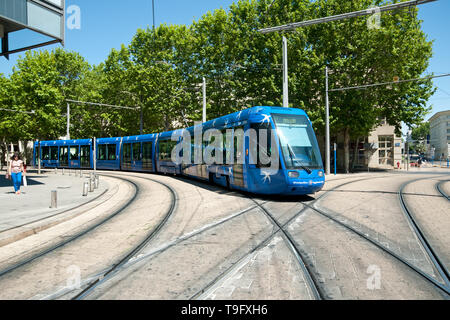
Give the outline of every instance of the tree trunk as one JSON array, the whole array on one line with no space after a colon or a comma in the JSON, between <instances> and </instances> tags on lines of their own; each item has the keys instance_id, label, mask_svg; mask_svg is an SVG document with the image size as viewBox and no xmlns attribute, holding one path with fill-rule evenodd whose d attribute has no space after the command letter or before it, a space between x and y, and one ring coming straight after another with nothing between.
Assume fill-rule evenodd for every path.
<instances>
[{"instance_id":1,"label":"tree trunk","mask_svg":"<svg viewBox=\"0 0 450 320\"><path fill-rule=\"evenodd\" d=\"M349 173L350 149L350 130L349 128L345 128L344 131L344 167L345 173Z\"/></svg>"},{"instance_id":2,"label":"tree trunk","mask_svg":"<svg viewBox=\"0 0 450 320\"><path fill-rule=\"evenodd\" d=\"M354 172L355 166L355 164L357 164L359 160L359 145L360 137L358 136L356 140L354 151L354 154L352 164L352 172Z\"/></svg>"}]
</instances>

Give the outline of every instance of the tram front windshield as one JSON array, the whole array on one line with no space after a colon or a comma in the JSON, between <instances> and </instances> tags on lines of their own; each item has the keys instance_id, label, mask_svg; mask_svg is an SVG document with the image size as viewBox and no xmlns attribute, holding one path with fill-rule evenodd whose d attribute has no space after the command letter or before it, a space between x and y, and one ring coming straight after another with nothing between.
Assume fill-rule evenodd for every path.
<instances>
[{"instance_id":1,"label":"tram front windshield","mask_svg":"<svg viewBox=\"0 0 450 320\"><path fill-rule=\"evenodd\" d=\"M287 169L300 169L304 168L313 169L322 169L322 162L319 149L315 135L311 125L305 116L301 115L290 115L272 114L277 130L277 134L279 138L282 151L286 166Z\"/></svg>"}]
</instances>

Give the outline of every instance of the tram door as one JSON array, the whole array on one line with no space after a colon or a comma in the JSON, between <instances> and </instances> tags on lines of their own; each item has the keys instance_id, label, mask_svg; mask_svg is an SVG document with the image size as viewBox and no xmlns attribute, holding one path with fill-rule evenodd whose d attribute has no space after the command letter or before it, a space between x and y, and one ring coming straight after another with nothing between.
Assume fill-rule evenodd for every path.
<instances>
[{"instance_id":1,"label":"tram door","mask_svg":"<svg viewBox=\"0 0 450 320\"><path fill-rule=\"evenodd\" d=\"M142 153L143 157L142 162L142 170L145 171L153 171L153 163L152 159L153 153L153 143L151 142L144 142L142 145Z\"/></svg>"},{"instance_id":2,"label":"tram door","mask_svg":"<svg viewBox=\"0 0 450 320\"><path fill-rule=\"evenodd\" d=\"M80 162L81 168L89 168L91 167L90 150L90 146L81 146L80 151Z\"/></svg>"},{"instance_id":3,"label":"tram door","mask_svg":"<svg viewBox=\"0 0 450 320\"><path fill-rule=\"evenodd\" d=\"M62 146L64 147L60 147L59 158L59 166L62 167L68 167L69 161L69 157L68 146Z\"/></svg>"},{"instance_id":4,"label":"tram door","mask_svg":"<svg viewBox=\"0 0 450 320\"><path fill-rule=\"evenodd\" d=\"M243 165L245 157L244 150L244 129L242 126L234 128L234 133L233 137L234 141L234 156L233 173L233 177L232 184L239 187L245 187L244 180L244 167Z\"/></svg>"},{"instance_id":5,"label":"tram door","mask_svg":"<svg viewBox=\"0 0 450 320\"><path fill-rule=\"evenodd\" d=\"M132 165L131 167L133 171L142 171L143 164L142 163L142 143L140 142L136 143L133 143L132 146Z\"/></svg>"},{"instance_id":6,"label":"tram door","mask_svg":"<svg viewBox=\"0 0 450 320\"><path fill-rule=\"evenodd\" d=\"M122 149L122 159L121 168L124 170L129 170L131 169L132 157L132 144L128 143L124 143Z\"/></svg>"}]
</instances>

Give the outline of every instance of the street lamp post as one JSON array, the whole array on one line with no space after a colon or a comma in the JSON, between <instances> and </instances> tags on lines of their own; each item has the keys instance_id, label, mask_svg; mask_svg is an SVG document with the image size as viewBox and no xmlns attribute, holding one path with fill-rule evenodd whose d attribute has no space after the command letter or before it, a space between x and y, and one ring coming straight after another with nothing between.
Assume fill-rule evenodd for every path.
<instances>
[{"instance_id":1,"label":"street lamp post","mask_svg":"<svg viewBox=\"0 0 450 320\"><path fill-rule=\"evenodd\" d=\"M266 34L276 32L280 32L293 31L298 28L319 24L347 19L357 17L372 15L377 11L382 12L392 11L397 9L420 5L436 1L438 0L411 0L402 2L391 4L375 8L370 8L366 10L362 10L343 14L299 22L273 27L266 28L258 30L259 33ZM284 47L285 43L285 38L283 35L283 47L284 71L283 76L285 80L285 74L287 71L287 52ZM283 106L286 106L285 96L289 93L285 92L285 86L287 85L287 81L283 83ZM325 147L329 154L331 146L330 146L329 142ZM326 166L330 168L330 161L327 157L327 162ZM327 127L329 127L329 123L327 121Z\"/></svg>"},{"instance_id":2,"label":"street lamp post","mask_svg":"<svg viewBox=\"0 0 450 320\"><path fill-rule=\"evenodd\" d=\"M206 110L207 99L206 98L206 80L204 76L203 78L203 83L202 87L203 91L203 123L205 123L207 119Z\"/></svg>"},{"instance_id":3,"label":"street lamp post","mask_svg":"<svg viewBox=\"0 0 450 320\"><path fill-rule=\"evenodd\" d=\"M283 107L288 108L289 106L289 97L288 78L288 61L287 44L287 40L285 36L283 36Z\"/></svg>"}]
</instances>

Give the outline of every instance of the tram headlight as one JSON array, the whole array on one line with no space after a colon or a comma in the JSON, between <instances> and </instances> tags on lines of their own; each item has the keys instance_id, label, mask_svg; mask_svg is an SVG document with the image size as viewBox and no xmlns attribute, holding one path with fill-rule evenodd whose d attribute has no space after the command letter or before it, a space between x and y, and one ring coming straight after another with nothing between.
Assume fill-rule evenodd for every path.
<instances>
[{"instance_id":1,"label":"tram headlight","mask_svg":"<svg viewBox=\"0 0 450 320\"><path fill-rule=\"evenodd\" d=\"M299 176L299 172L295 171L289 171L288 176L291 178L298 178Z\"/></svg>"},{"instance_id":2,"label":"tram headlight","mask_svg":"<svg viewBox=\"0 0 450 320\"><path fill-rule=\"evenodd\" d=\"M323 177L324 174L323 171L319 171L318 175L319 177Z\"/></svg>"}]
</instances>

